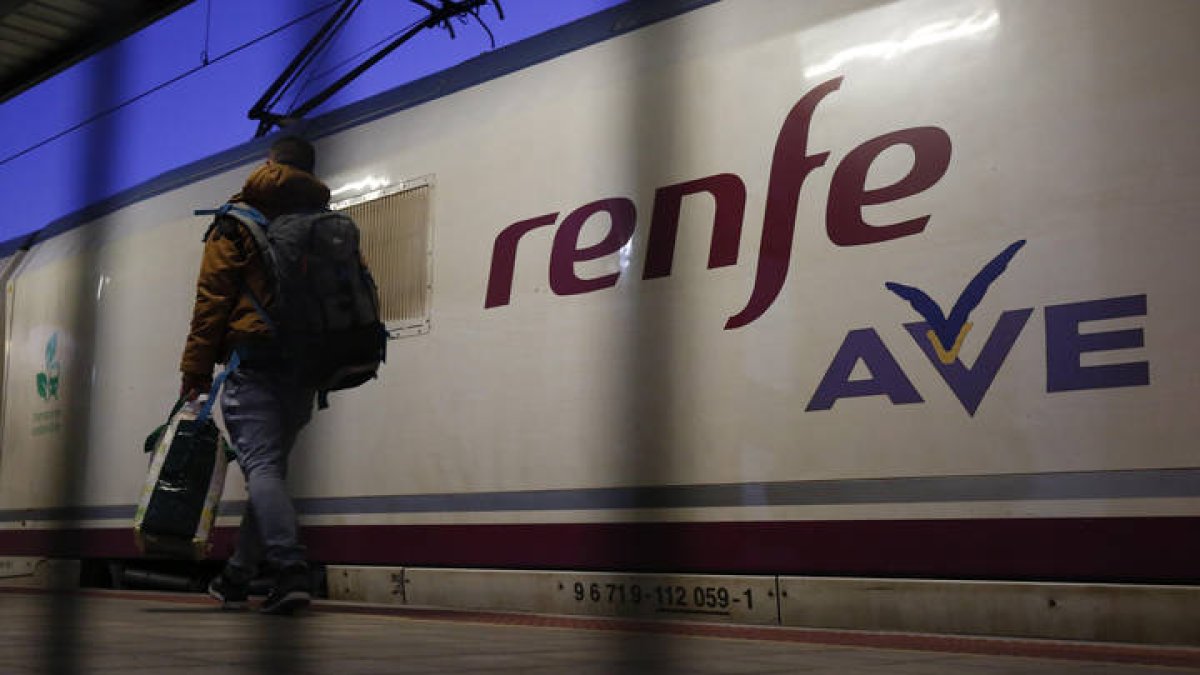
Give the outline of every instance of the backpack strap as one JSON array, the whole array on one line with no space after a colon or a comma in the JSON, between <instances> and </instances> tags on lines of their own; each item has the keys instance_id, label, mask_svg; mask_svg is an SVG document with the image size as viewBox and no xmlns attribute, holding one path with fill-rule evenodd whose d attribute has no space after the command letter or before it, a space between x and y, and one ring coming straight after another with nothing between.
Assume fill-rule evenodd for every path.
<instances>
[{"instance_id":1,"label":"backpack strap","mask_svg":"<svg viewBox=\"0 0 1200 675\"><path fill-rule=\"evenodd\" d=\"M202 425L207 421L225 380L237 369L240 363L240 356L237 350L234 350L229 358L225 368L214 380L207 400L196 418L197 422Z\"/></svg>"},{"instance_id":2,"label":"backpack strap","mask_svg":"<svg viewBox=\"0 0 1200 675\"><path fill-rule=\"evenodd\" d=\"M253 207L241 203L227 202L220 207L211 209L194 209L193 214L198 216L209 215L217 216L228 215L236 215L230 212L237 212L244 216L252 218L264 225L268 222L265 216L259 211Z\"/></svg>"},{"instance_id":3,"label":"backpack strap","mask_svg":"<svg viewBox=\"0 0 1200 675\"><path fill-rule=\"evenodd\" d=\"M202 240L208 239L221 216L230 216L244 223L249 219L263 227L269 222L265 215L253 207L241 203L227 202L218 208L204 209L194 209L193 214L197 216L214 216Z\"/></svg>"},{"instance_id":4,"label":"backpack strap","mask_svg":"<svg viewBox=\"0 0 1200 675\"><path fill-rule=\"evenodd\" d=\"M270 224L264 213L250 206L238 203L228 202L216 209L203 209L194 211L195 215L214 215L214 220L209 229L209 234L221 216L231 217L243 225L253 238L265 265L268 279L278 284L277 264L274 252L266 236L265 228ZM244 287L244 291L257 312L273 333L277 333L275 324L266 311L262 303L249 287ZM206 233L206 238L210 235Z\"/></svg>"},{"instance_id":5,"label":"backpack strap","mask_svg":"<svg viewBox=\"0 0 1200 675\"><path fill-rule=\"evenodd\" d=\"M265 229L270 221L258 210L248 206L231 203L226 203L214 212L217 217L224 216L232 217L244 225L254 240L266 264L272 269L268 270L273 273L276 267L275 257L267 239Z\"/></svg>"},{"instance_id":6,"label":"backpack strap","mask_svg":"<svg viewBox=\"0 0 1200 675\"><path fill-rule=\"evenodd\" d=\"M198 209L193 211L194 215L214 215L213 221L203 238L207 240L219 219L224 216L230 217L243 224L252 236L267 264L274 268L275 260L265 233L265 229L269 222L265 215L253 207L238 203L228 202L215 209Z\"/></svg>"}]
</instances>

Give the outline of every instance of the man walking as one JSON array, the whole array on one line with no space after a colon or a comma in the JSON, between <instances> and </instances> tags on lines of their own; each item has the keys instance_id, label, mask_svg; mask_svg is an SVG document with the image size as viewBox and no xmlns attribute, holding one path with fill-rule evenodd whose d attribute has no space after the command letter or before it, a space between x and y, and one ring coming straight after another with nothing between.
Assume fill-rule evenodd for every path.
<instances>
[{"instance_id":1,"label":"man walking","mask_svg":"<svg viewBox=\"0 0 1200 675\"><path fill-rule=\"evenodd\" d=\"M277 580L260 611L272 614L289 614L310 604L309 575L305 548L299 543L296 513L285 485L288 457L300 430L311 418L315 391L299 382L295 367L280 349L264 307L271 306L272 283L266 261L247 225L231 214L218 215L206 236L191 325L181 361L181 395L192 398L211 389L213 365L228 362L235 352L240 362L227 378L221 400L224 422L247 483L249 498L240 526L236 549L220 575L209 585L209 593L227 608L245 608L249 585L263 562ZM256 209L266 221L287 214L325 210L331 191L313 175L316 154L311 144L297 137L285 137L272 144L267 161L252 172L241 191L229 201L235 207Z\"/></svg>"}]
</instances>

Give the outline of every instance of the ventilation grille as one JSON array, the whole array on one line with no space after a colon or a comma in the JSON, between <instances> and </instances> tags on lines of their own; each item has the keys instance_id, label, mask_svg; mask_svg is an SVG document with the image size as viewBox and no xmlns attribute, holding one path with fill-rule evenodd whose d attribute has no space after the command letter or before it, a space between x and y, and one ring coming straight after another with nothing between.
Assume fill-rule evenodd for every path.
<instances>
[{"instance_id":1,"label":"ventilation grille","mask_svg":"<svg viewBox=\"0 0 1200 675\"><path fill-rule=\"evenodd\" d=\"M345 207L341 210L353 219L360 229L362 252L379 288L382 320L391 328L408 329L428 326L430 287L430 243L429 210L430 185L423 185Z\"/></svg>"}]
</instances>

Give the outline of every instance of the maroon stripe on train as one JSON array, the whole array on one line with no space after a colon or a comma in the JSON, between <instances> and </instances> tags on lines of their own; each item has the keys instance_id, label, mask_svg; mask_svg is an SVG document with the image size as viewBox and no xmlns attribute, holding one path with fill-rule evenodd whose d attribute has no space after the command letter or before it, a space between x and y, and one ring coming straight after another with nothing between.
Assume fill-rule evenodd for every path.
<instances>
[{"instance_id":1,"label":"maroon stripe on train","mask_svg":"<svg viewBox=\"0 0 1200 675\"><path fill-rule=\"evenodd\" d=\"M772 574L815 574L1071 580L1200 581L1200 517L1147 518L910 520L675 523L321 526L304 528L303 537L313 560L330 563L425 566ZM0 530L0 555L58 555L66 557L137 557L131 529L84 530L77 539L56 539L49 530ZM233 530L223 527L215 535L213 557L224 558L232 548Z\"/></svg>"}]
</instances>

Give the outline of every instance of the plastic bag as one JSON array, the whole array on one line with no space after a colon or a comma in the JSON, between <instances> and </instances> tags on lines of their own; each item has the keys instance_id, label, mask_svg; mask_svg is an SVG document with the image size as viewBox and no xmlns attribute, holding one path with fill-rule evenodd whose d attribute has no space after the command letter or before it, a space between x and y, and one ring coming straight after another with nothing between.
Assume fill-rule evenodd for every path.
<instances>
[{"instance_id":1,"label":"plastic bag","mask_svg":"<svg viewBox=\"0 0 1200 675\"><path fill-rule=\"evenodd\" d=\"M229 458L228 447L211 417L205 395L191 402L180 401L175 404L168 423L147 437L145 450L153 452L148 474L134 520L135 538L139 551L148 556L201 559L207 556L210 549L209 537L216 518Z\"/></svg>"}]
</instances>

